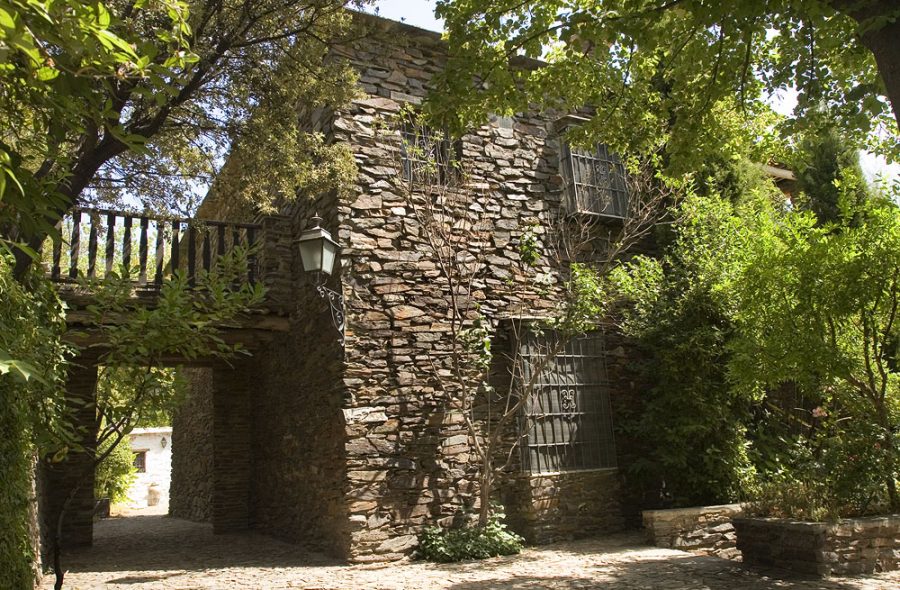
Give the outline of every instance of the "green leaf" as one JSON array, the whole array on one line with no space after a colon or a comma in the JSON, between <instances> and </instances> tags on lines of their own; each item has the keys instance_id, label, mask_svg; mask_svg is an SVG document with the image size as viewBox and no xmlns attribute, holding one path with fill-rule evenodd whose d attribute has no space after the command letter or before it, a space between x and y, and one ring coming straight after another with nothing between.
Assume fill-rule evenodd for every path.
<instances>
[{"instance_id":1,"label":"green leaf","mask_svg":"<svg viewBox=\"0 0 900 590\"><path fill-rule=\"evenodd\" d=\"M122 51L129 57L136 60L137 56L134 52L133 48L126 42L118 36L111 32L104 29L96 32L96 36L102 43L108 47L114 46Z\"/></svg>"}]
</instances>

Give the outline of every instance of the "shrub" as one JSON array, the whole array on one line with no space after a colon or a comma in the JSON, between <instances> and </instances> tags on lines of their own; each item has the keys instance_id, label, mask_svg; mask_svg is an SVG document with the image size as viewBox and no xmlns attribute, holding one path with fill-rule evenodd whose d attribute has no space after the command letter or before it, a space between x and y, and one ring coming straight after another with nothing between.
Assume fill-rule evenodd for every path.
<instances>
[{"instance_id":1,"label":"shrub","mask_svg":"<svg viewBox=\"0 0 900 590\"><path fill-rule=\"evenodd\" d=\"M503 516L502 512L494 512L483 527L448 528L432 527L427 528L420 537L419 555L422 559L443 563L474 559L482 559L502 555L515 555L523 549L524 540L517 534L508 530L502 520Z\"/></svg>"},{"instance_id":2,"label":"shrub","mask_svg":"<svg viewBox=\"0 0 900 590\"><path fill-rule=\"evenodd\" d=\"M94 491L97 498L110 498L112 503L120 503L128 500L127 491L136 478L136 470L133 464L134 456L130 448L129 440L125 436L106 458L97 465L95 473L95 480ZM114 439L110 438L98 447L98 453L102 454L110 447Z\"/></svg>"},{"instance_id":3,"label":"shrub","mask_svg":"<svg viewBox=\"0 0 900 590\"><path fill-rule=\"evenodd\" d=\"M837 520L840 516L839 510L829 492L827 484L818 480L805 478L800 479L795 475L784 475L760 484L752 500L746 504L745 511L748 516L782 518L820 522Z\"/></svg>"}]
</instances>

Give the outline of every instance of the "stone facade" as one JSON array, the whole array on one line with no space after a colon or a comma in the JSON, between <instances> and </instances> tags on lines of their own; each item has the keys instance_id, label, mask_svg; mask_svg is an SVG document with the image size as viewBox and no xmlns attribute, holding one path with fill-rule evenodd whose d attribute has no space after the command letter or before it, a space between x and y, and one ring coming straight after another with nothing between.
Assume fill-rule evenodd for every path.
<instances>
[{"instance_id":1,"label":"stone facade","mask_svg":"<svg viewBox=\"0 0 900 590\"><path fill-rule=\"evenodd\" d=\"M617 470L611 469L543 475L519 475L510 479L503 488L504 504L508 514L509 526L524 536L528 543L540 544L586 537L624 529L624 522L621 507L620 484Z\"/></svg>"},{"instance_id":2,"label":"stone facade","mask_svg":"<svg viewBox=\"0 0 900 590\"><path fill-rule=\"evenodd\" d=\"M744 563L752 566L777 567L802 573L822 576L835 575L849 575L896 570L900 565L900 514L891 516L845 519L835 523L820 523L767 518L739 518L734 520L737 537L737 548L741 551Z\"/></svg>"},{"instance_id":3,"label":"stone facade","mask_svg":"<svg viewBox=\"0 0 900 590\"><path fill-rule=\"evenodd\" d=\"M707 506L680 509L646 510L642 512L643 524L649 543L660 547L688 550L700 550L726 557L734 557L736 541L732 519L743 515L743 507L739 504Z\"/></svg>"},{"instance_id":4,"label":"stone facade","mask_svg":"<svg viewBox=\"0 0 900 590\"><path fill-rule=\"evenodd\" d=\"M362 42L336 50L336 58L349 60L359 71L362 95L347 106L300 113L308 127L350 147L359 171L356 187L346 196L331 193L302 198L262 223L271 228L260 262L263 274L279 282L275 294L282 312L291 315L291 329L254 353L251 402L238 402L246 416L238 423L250 454L231 469L247 468L248 525L283 538L324 549L357 562L397 559L413 553L423 527L456 522L478 508L478 463L458 405L442 393L434 371L446 371L450 361L449 287L436 262L416 208L427 207L427 195L404 189L397 134L391 130L401 109L419 105L446 59L439 35L381 19L365 18L375 30ZM508 118L497 117L462 137L456 149L469 173L466 194L454 193L452 214L475 228L477 239L465 248L487 265L472 285L471 296L500 341L502 323L515 315L549 317L558 302L560 266L551 259L547 228L559 222L562 185L559 168L558 117L551 113L527 113ZM596 470L532 476L513 465L496 495L506 504L510 524L535 543L622 529L623 524L618 470ZM343 294L346 304L346 344L341 351L327 303L316 295L312 279L303 272L293 243L316 212L342 245L339 266L327 286ZM625 348L609 347L612 396L636 386L629 378ZM535 233L542 257L532 268L522 263L518 247L525 232ZM212 411L217 415L219 399L233 396L225 384L212 385ZM174 482L172 506L180 506L191 487ZM190 454L176 424L175 478L179 453ZM216 217L218 205L213 200L204 204L206 216ZM215 446L224 434L212 418Z\"/></svg>"}]
</instances>

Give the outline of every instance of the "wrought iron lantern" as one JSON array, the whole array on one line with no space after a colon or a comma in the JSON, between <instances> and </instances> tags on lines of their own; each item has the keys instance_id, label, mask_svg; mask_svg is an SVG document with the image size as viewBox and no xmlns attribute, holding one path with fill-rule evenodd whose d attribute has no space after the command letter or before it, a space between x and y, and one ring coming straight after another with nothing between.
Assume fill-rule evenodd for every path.
<instances>
[{"instance_id":1,"label":"wrought iron lantern","mask_svg":"<svg viewBox=\"0 0 900 590\"><path fill-rule=\"evenodd\" d=\"M328 301L331 311L333 323L339 334L339 342L343 349L344 344L345 324L344 299L342 294L325 286L328 277L333 273L336 257L340 250L339 246L328 231L321 227L322 219L317 214L311 219L313 227L303 231L297 241L304 271L310 273L315 273L314 285L319 295Z\"/></svg>"},{"instance_id":2,"label":"wrought iron lantern","mask_svg":"<svg viewBox=\"0 0 900 590\"><path fill-rule=\"evenodd\" d=\"M332 275L335 259L340 247L328 231L321 227L322 218L316 215L312 219L314 227L304 230L298 240L302 263L306 272L324 273L326 275Z\"/></svg>"}]
</instances>

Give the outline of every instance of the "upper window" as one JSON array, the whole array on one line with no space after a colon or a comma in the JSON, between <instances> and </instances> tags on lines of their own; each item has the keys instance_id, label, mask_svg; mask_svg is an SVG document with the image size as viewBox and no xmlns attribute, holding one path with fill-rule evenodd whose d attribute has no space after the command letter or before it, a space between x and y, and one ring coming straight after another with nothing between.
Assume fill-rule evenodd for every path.
<instances>
[{"instance_id":1,"label":"upper window","mask_svg":"<svg viewBox=\"0 0 900 590\"><path fill-rule=\"evenodd\" d=\"M447 134L424 125L405 121L400 128L401 140L401 152L404 180L419 184L445 184L450 180L453 167L458 155L453 143L449 139Z\"/></svg>"},{"instance_id":2,"label":"upper window","mask_svg":"<svg viewBox=\"0 0 900 590\"><path fill-rule=\"evenodd\" d=\"M592 150L582 149L563 144L561 156L561 173L564 179L566 188L565 205L569 211L616 218L626 218L628 213L628 195L625 180L624 166L618 156L610 152L605 145L599 144Z\"/></svg>"},{"instance_id":3,"label":"upper window","mask_svg":"<svg viewBox=\"0 0 900 590\"><path fill-rule=\"evenodd\" d=\"M543 473L612 468L617 466L605 357L603 335L599 332L593 332L569 341L561 352L548 363L537 378L533 393L524 405L521 425L523 434L522 457L524 470L533 473ZM520 341L518 352L523 363L524 378L529 379L533 368L542 361L556 334L551 331L539 335L529 334Z\"/></svg>"}]
</instances>

